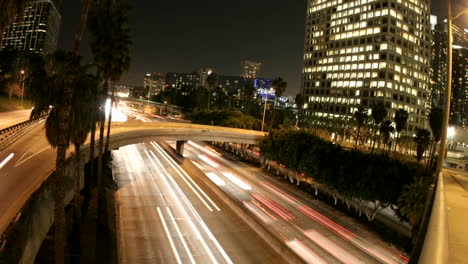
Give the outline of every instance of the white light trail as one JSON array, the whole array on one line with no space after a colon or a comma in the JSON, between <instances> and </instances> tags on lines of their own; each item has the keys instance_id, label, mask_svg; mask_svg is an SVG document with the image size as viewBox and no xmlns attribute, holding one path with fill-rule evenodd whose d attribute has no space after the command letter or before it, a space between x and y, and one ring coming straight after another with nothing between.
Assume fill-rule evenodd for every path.
<instances>
[{"instance_id":1,"label":"white light trail","mask_svg":"<svg viewBox=\"0 0 468 264\"><path fill-rule=\"evenodd\" d=\"M163 157L169 164L181 177L186 183L196 194L199 198L203 200L200 196L195 190L196 188L208 201L217 211L220 211L220 209L213 200L209 198L209 197L193 180L168 154L158 145L153 142L151 142L151 143L158 153L162 155ZM153 152L150 149L150 153L155 156ZM195 189L192 187L194 185Z\"/></svg>"},{"instance_id":2,"label":"white light trail","mask_svg":"<svg viewBox=\"0 0 468 264\"><path fill-rule=\"evenodd\" d=\"M168 173L161 173L157 166L154 162L150 155L146 151L145 153L148 157L153 165L159 172L161 177L171 193L178 206L181 210L187 222L197 238L201 242L203 247L207 253L213 263L218 263L212 252L208 246L205 240L201 234L199 230L191 219L186 209L179 198L180 196L185 202L185 203L195 217L199 222L203 222L193 206L174 180ZM173 185L172 187L168 180L172 180ZM160 163L161 169L165 168ZM178 194L175 194L177 190ZM159 163L157 159L155 160Z\"/></svg>"},{"instance_id":3,"label":"white light trail","mask_svg":"<svg viewBox=\"0 0 468 264\"><path fill-rule=\"evenodd\" d=\"M324 264L329 263L322 259L310 249L308 248L302 243L295 239L294 240L288 241L287 240L286 245L294 251L300 257L308 263L313 264Z\"/></svg>"},{"instance_id":4,"label":"white light trail","mask_svg":"<svg viewBox=\"0 0 468 264\"><path fill-rule=\"evenodd\" d=\"M202 155L198 155L198 159L199 158L211 166L215 168L218 168L219 166L220 165L216 162L215 162L205 155L201 154Z\"/></svg>"},{"instance_id":5,"label":"white light trail","mask_svg":"<svg viewBox=\"0 0 468 264\"><path fill-rule=\"evenodd\" d=\"M315 230L308 230L310 231L305 231L304 234L316 244L317 244L343 263L356 264L364 264L364 262L352 255L348 252Z\"/></svg>"},{"instance_id":6,"label":"white light trail","mask_svg":"<svg viewBox=\"0 0 468 264\"><path fill-rule=\"evenodd\" d=\"M251 190L252 188L244 182L235 176L231 173L225 172L221 173L231 181L240 187L241 189L246 190Z\"/></svg>"},{"instance_id":7,"label":"white light trail","mask_svg":"<svg viewBox=\"0 0 468 264\"><path fill-rule=\"evenodd\" d=\"M173 252L175 257L177 261L177 263L182 264L182 262L176 248L173 240L169 231L166 223L163 216L161 211L159 207L157 207L157 211L158 213L164 228L166 235L168 239Z\"/></svg>"},{"instance_id":8,"label":"white light trail","mask_svg":"<svg viewBox=\"0 0 468 264\"><path fill-rule=\"evenodd\" d=\"M206 176L217 185L220 186L224 186L225 184L225 182L219 177L214 173L210 172L204 174L206 175Z\"/></svg>"},{"instance_id":9,"label":"white light trail","mask_svg":"<svg viewBox=\"0 0 468 264\"><path fill-rule=\"evenodd\" d=\"M0 169L8 162L13 158L14 154L15 153L10 153L0 164Z\"/></svg>"},{"instance_id":10,"label":"white light trail","mask_svg":"<svg viewBox=\"0 0 468 264\"><path fill-rule=\"evenodd\" d=\"M191 263L196 263L194 259L182 234L169 207L166 207L168 213L175 228L177 233L179 236L186 251L188 256L189 256Z\"/></svg>"}]
</instances>

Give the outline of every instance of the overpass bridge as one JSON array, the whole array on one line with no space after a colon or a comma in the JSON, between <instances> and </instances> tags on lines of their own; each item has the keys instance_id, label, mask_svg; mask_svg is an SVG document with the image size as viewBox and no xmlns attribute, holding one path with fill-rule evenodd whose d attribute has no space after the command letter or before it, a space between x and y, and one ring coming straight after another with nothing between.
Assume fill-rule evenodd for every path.
<instances>
[{"instance_id":1,"label":"overpass bridge","mask_svg":"<svg viewBox=\"0 0 468 264\"><path fill-rule=\"evenodd\" d=\"M40 122L27 133L1 151L0 156L0 174L2 181L0 188L0 229L2 248L8 248L9 243L17 243L20 239L21 245L15 245L15 249L21 248L21 263L32 263L44 238L53 223L53 186L49 177L55 170L56 151L50 147L45 136L44 122ZM178 147L179 152L183 151L183 144L186 140L233 142L251 144L259 144L264 137L266 133L258 131L183 123L157 122L152 123L130 122L114 123L111 128L110 148L116 148L127 145L149 141L174 140L179 142ZM69 148L67 152L70 167L66 171L66 204L71 201L73 194L72 190L73 168L72 162L73 148ZM29 219L21 229L25 237L16 240L16 235L8 232L15 232L14 224L24 218ZM89 159L90 150L88 141L82 149L82 169ZM96 158L98 152L94 151Z\"/></svg>"},{"instance_id":2,"label":"overpass bridge","mask_svg":"<svg viewBox=\"0 0 468 264\"><path fill-rule=\"evenodd\" d=\"M134 108L143 113L148 113L161 115L166 116L166 115L177 116L181 117L182 113L182 108L174 105L155 102L147 100L131 98L121 97L115 97L116 102L124 102L130 105Z\"/></svg>"}]
</instances>

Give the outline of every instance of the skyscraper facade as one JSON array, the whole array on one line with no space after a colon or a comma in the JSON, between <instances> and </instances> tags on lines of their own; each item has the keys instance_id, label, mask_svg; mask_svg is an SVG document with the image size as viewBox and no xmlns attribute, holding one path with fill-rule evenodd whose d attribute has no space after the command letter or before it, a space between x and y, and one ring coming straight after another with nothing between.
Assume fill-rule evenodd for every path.
<instances>
[{"instance_id":1,"label":"skyscraper facade","mask_svg":"<svg viewBox=\"0 0 468 264\"><path fill-rule=\"evenodd\" d=\"M322 116L338 117L351 115L356 111L358 106L362 106L370 111L371 106L378 101L382 101L389 109L389 119L396 109L406 109L409 113L407 130L411 131L426 126L430 92L430 45L429 0L411 0L407 1L389 0L309 0L306 18L305 47L301 91L306 98L305 107L307 112Z\"/></svg>"},{"instance_id":2,"label":"skyscraper facade","mask_svg":"<svg viewBox=\"0 0 468 264\"><path fill-rule=\"evenodd\" d=\"M453 41L452 50L452 90L450 118L450 124L464 127L468 127L468 31L452 24ZM433 30L433 34L432 51L433 55L432 66L432 106L443 108L445 100L444 94L447 84L447 23L443 22L436 24Z\"/></svg>"},{"instance_id":3,"label":"skyscraper facade","mask_svg":"<svg viewBox=\"0 0 468 264\"><path fill-rule=\"evenodd\" d=\"M149 99L153 96L158 94L164 91L165 79L165 78L164 74L160 73L147 73L144 79L144 87L148 89L148 93L147 98Z\"/></svg>"},{"instance_id":4,"label":"skyscraper facade","mask_svg":"<svg viewBox=\"0 0 468 264\"><path fill-rule=\"evenodd\" d=\"M248 60L245 60L241 62L241 77L248 79L253 79L257 78L260 72L262 63Z\"/></svg>"},{"instance_id":5,"label":"skyscraper facade","mask_svg":"<svg viewBox=\"0 0 468 264\"><path fill-rule=\"evenodd\" d=\"M10 47L22 52L28 52L44 54L53 52L57 47L61 20L61 16L54 3L50 0L31 0L27 2L23 17L15 17L14 21L3 33L2 41L0 44L0 48Z\"/></svg>"}]
</instances>

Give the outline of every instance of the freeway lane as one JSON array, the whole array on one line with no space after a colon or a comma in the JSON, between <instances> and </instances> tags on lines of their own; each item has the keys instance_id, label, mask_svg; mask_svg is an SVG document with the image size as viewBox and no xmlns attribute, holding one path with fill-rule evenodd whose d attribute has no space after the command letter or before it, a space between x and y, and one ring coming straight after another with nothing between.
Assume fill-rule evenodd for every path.
<instances>
[{"instance_id":1,"label":"freeway lane","mask_svg":"<svg viewBox=\"0 0 468 264\"><path fill-rule=\"evenodd\" d=\"M301 255L311 263L404 263L400 258L400 253L380 240L358 222L339 213L326 208L315 201L303 197L294 187L277 181L260 170L241 162L233 156L220 153L209 146L188 141L185 147L184 156L192 161L216 184L228 194L246 207L263 222L284 238L286 244Z\"/></svg>"},{"instance_id":2,"label":"freeway lane","mask_svg":"<svg viewBox=\"0 0 468 264\"><path fill-rule=\"evenodd\" d=\"M143 143L136 145L126 146L112 152L114 177L118 185L117 198L120 226L119 231L120 253L123 263L287 263L275 252L251 229L237 216L219 200L214 199L210 190L203 189L192 180L164 151L160 146L154 143Z\"/></svg>"},{"instance_id":3,"label":"freeway lane","mask_svg":"<svg viewBox=\"0 0 468 264\"><path fill-rule=\"evenodd\" d=\"M10 126L16 125L17 124L28 120L30 116L31 112L31 108L26 110L18 110L14 111L0 112L0 130Z\"/></svg>"}]
</instances>

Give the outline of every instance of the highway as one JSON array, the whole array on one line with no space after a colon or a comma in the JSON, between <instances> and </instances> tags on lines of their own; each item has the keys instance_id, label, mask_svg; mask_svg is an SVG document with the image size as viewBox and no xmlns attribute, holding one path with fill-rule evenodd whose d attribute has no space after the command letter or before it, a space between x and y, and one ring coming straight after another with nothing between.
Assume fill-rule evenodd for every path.
<instances>
[{"instance_id":1,"label":"highway","mask_svg":"<svg viewBox=\"0 0 468 264\"><path fill-rule=\"evenodd\" d=\"M16 125L17 124L28 120L30 116L31 112L31 108L26 110L18 110L14 111L0 112L0 130L10 126Z\"/></svg>"},{"instance_id":2,"label":"highway","mask_svg":"<svg viewBox=\"0 0 468 264\"><path fill-rule=\"evenodd\" d=\"M195 183L188 175L158 144L146 142L139 144L122 147L112 152L113 175L118 185L118 190L116 194L118 207L119 237L122 263L286 263L286 261L268 246L265 241L261 238L237 216L219 200L215 199L210 190L204 189Z\"/></svg>"},{"instance_id":3,"label":"highway","mask_svg":"<svg viewBox=\"0 0 468 264\"><path fill-rule=\"evenodd\" d=\"M184 157L190 159L203 173L241 205L247 208L266 225L270 227L283 238L286 244L310 263L405 263L399 252L384 242L357 221L318 202L307 198L293 186L281 182L266 174L259 169L243 162L233 156L223 152L221 153L210 146L189 141L185 146Z\"/></svg>"}]
</instances>

